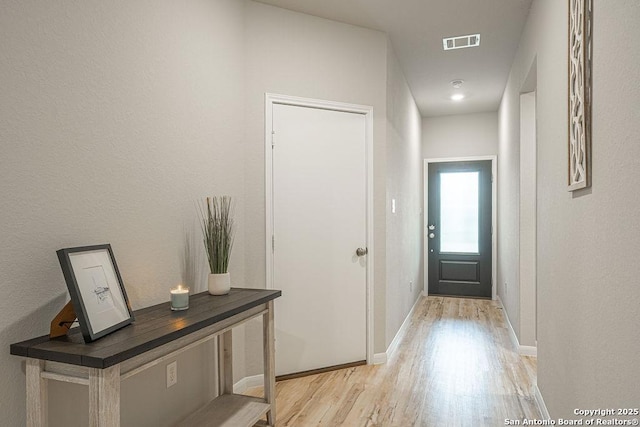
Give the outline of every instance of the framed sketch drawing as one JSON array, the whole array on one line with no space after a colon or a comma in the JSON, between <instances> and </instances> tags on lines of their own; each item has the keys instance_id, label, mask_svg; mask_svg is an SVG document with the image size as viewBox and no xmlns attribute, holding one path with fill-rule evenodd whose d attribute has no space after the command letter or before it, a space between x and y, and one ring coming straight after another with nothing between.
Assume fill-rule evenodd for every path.
<instances>
[{"instance_id":1,"label":"framed sketch drawing","mask_svg":"<svg viewBox=\"0 0 640 427\"><path fill-rule=\"evenodd\" d=\"M568 190L573 191L591 186L591 103L592 92L591 73L592 51L592 0L569 0L569 67L568 74L569 98L568 113L569 125L568 152L569 156L568 173Z\"/></svg>"},{"instance_id":2,"label":"framed sketch drawing","mask_svg":"<svg viewBox=\"0 0 640 427\"><path fill-rule=\"evenodd\" d=\"M85 342L91 342L120 328L129 324L133 321L133 315L115 259L110 244L62 249L57 251L58 257Z\"/></svg>"}]
</instances>

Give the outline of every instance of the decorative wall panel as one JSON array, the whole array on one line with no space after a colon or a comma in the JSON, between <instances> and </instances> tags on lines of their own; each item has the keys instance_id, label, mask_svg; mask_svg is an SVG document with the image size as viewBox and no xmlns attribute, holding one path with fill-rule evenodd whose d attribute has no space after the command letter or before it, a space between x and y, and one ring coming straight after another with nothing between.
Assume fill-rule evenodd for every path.
<instances>
[{"instance_id":1,"label":"decorative wall panel","mask_svg":"<svg viewBox=\"0 0 640 427\"><path fill-rule=\"evenodd\" d=\"M569 108L568 169L568 180L569 192L591 186L591 67L592 45L592 0L569 0Z\"/></svg>"}]
</instances>

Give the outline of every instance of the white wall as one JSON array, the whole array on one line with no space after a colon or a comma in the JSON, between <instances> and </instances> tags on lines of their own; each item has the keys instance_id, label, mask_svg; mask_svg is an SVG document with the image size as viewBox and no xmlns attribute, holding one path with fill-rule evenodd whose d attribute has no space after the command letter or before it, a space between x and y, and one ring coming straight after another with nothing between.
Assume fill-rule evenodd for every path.
<instances>
[{"instance_id":1,"label":"white wall","mask_svg":"<svg viewBox=\"0 0 640 427\"><path fill-rule=\"evenodd\" d=\"M380 32L335 22L249 1L246 4L246 122L245 189L248 201L246 221L247 227L246 265L247 284L265 286L264 163L264 97L266 92L374 106L374 198L375 290L374 325L375 329L374 352L385 351L385 288L386 268L385 245L386 153L386 35ZM251 375L263 371L258 357L252 362L248 362L247 374ZM255 342L260 330L255 324L247 334L247 342Z\"/></svg>"},{"instance_id":2,"label":"white wall","mask_svg":"<svg viewBox=\"0 0 640 427\"><path fill-rule=\"evenodd\" d=\"M386 334L385 349L390 344L423 288L422 249L422 202L421 117L392 48L389 42L387 53L387 217L386 237L387 259L386 294ZM395 198L396 213L391 212L391 205Z\"/></svg>"},{"instance_id":3,"label":"white wall","mask_svg":"<svg viewBox=\"0 0 640 427\"><path fill-rule=\"evenodd\" d=\"M25 426L25 380L20 358L9 355L9 343L48 333L50 320L66 301L67 291L55 253L58 248L111 242L134 309L169 300L168 287L193 277L200 290L204 284L205 262L195 273L182 265L186 250L192 244L201 255L194 200L210 194L230 194L236 198L238 233L231 263L233 283L244 283L244 213L243 4L234 0L174 2L141 0L134 2L43 2L3 1L0 16L0 218L0 281L3 294L0 313L0 363L4 377L0 385L0 410L3 426ZM186 354L179 361L179 385L173 388L151 387L146 375L123 383L123 396L136 395L136 400L122 399L124 425L167 425L207 398L208 383L205 376L186 373L194 365L203 369L203 353ZM63 411L83 411L83 401L67 388L73 399L64 399ZM192 385L196 395L185 393L186 384ZM54 410L52 425L62 425ZM80 417L76 425L88 425ZM162 366L155 373L162 379Z\"/></svg>"},{"instance_id":4,"label":"white wall","mask_svg":"<svg viewBox=\"0 0 640 427\"><path fill-rule=\"evenodd\" d=\"M429 159L436 158L468 157L477 156L498 155L498 117L496 112L457 115L422 118L422 156Z\"/></svg>"},{"instance_id":5,"label":"white wall","mask_svg":"<svg viewBox=\"0 0 640 427\"><path fill-rule=\"evenodd\" d=\"M640 8L635 0L618 0L614 2L594 2L593 87L593 188L573 193L567 192L567 3L554 0L539 0L533 3L500 108L500 135L501 183L519 183L519 94L535 57L537 62L538 201L537 266L538 296L538 385L552 417L572 418L574 408L613 408L636 407L639 400L640 371L637 367L637 356L640 352L640 289L637 285L640 267L636 259L640 248L640 231L637 215L640 205L637 196L637 183L640 179L640 146L637 135L639 85L625 84L640 66L640 51L633 45L640 34ZM500 188L500 250L503 255L518 251L518 190ZM505 303L517 289L517 278L511 269L500 272L508 282L508 289L500 287L501 296L506 294ZM512 323L518 316L516 305L505 304Z\"/></svg>"}]
</instances>

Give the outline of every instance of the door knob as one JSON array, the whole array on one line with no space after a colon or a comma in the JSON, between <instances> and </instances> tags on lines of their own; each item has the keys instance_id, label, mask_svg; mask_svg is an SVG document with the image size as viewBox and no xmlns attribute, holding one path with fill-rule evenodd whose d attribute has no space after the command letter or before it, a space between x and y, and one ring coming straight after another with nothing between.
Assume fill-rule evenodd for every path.
<instances>
[{"instance_id":1,"label":"door knob","mask_svg":"<svg viewBox=\"0 0 640 427\"><path fill-rule=\"evenodd\" d=\"M356 251L356 255L360 257L361 257L367 254L368 252L368 248L357 248Z\"/></svg>"}]
</instances>

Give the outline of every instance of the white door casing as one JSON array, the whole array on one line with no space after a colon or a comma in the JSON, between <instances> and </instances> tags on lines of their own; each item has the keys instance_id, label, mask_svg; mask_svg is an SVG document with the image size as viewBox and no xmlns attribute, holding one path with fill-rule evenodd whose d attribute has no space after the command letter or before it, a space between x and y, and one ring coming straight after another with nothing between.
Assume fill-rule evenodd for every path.
<instances>
[{"instance_id":1,"label":"white door casing","mask_svg":"<svg viewBox=\"0 0 640 427\"><path fill-rule=\"evenodd\" d=\"M304 371L366 359L368 363L372 363L372 298L373 260L371 148L372 110L368 107L266 94L266 181L267 221L266 228L267 288L283 289L283 297L276 305L276 371L278 375ZM368 247L369 254L359 258L355 253L357 247Z\"/></svg>"}]
</instances>

